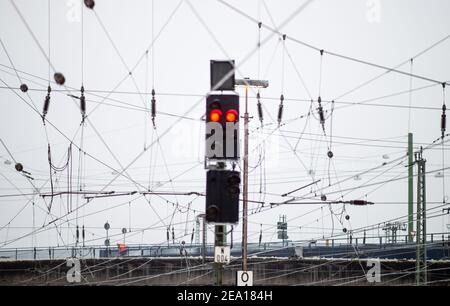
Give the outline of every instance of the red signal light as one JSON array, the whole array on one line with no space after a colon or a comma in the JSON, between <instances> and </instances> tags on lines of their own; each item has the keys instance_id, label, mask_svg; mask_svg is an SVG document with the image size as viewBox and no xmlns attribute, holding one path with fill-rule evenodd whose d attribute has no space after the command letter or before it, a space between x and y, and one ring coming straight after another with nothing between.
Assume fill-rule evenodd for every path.
<instances>
[{"instance_id":1,"label":"red signal light","mask_svg":"<svg viewBox=\"0 0 450 306\"><path fill-rule=\"evenodd\" d=\"M218 109L213 109L215 110L212 110L209 117L210 119L210 121L215 122L219 122L220 120L221 115L222 117L222 111Z\"/></svg>"},{"instance_id":2,"label":"red signal light","mask_svg":"<svg viewBox=\"0 0 450 306\"><path fill-rule=\"evenodd\" d=\"M236 122L237 120L238 114L236 110L233 109L229 110L226 114L226 121L229 122Z\"/></svg>"}]
</instances>

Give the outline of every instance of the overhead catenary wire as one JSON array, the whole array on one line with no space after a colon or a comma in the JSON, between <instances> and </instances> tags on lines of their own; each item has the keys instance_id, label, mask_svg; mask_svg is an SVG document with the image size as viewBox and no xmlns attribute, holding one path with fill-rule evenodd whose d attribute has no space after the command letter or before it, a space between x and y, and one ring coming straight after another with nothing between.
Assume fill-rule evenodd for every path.
<instances>
[{"instance_id":1,"label":"overhead catenary wire","mask_svg":"<svg viewBox=\"0 0 450 306\"><path fill-rule=\"evenodd\" d=\"M408 107L409 111L411 108L412 107ZM138 91L136 94L140 94ZM441 167L444 168L444 166ZM266 194L265 191L264 194ZM412 78L411 75L410 77ZM330 141L331 143L331 138ZM153 19L153 18L152 17L152 19ZM153 39L152 40L153 42ZM411 72L411 74L412 74L412 73ZM106 104L105 103L105 105L106 105ZM80 146L81 148L81 145Z\"/></svg>"},{"instance_id":2,"label":"overhead catenary wire","mask_svg":"<svg viewBox=\"0 0 450 306\"><path fill-rule=\"evenodd\" d=\"M416 54L412 57L400 63L394 67L392 68L396 69L408 63L413 63L415 59L419 58L420 57L436 47L440 45L446 41L450 38L450 35L446 35L446 36L431 45L425 49ZM388 74L393 71L392 70L388 70L364 82L340 95L333 100L338 100L366 86L379 79L387 74ZM410 71L412 75L412 70L410 70ZM410 79L412 80L412 78L410 75Z\"/></svg>"},{"instance_id":3,"label":"overhead catenary wire","mask_svg":"<svg viewBox=\"0 0 450 306\"><path fill-rule=\"evenodd\" d=\"M257 44L258 48L258 70L257 74L259 80L260 79L261 61L261 30L262 22L258 22L258 40ZM260 90L258 87L257 96L257 101L258 117L261 124L261 128L263 125L263 113L261 101ZM258 3L258 10L260 9L259 2Z\"/></svg>"},{"instance_id":4,"label":"overhead catenary wire","mask_svg":"<svg viewBox=\"0 0 450 306\"><path fill-rule=\"evenodd\" d=\"M298 39L288 35L286 35L286 40L287 39L312 50L319 51L323 50L324 53L329 55L350 61L373 67L384 70L389 71L419 79L421 79L433 83L438 84L442 84L442 81L440 81L426 77L420 75L412 74L392 68L387 67L382 65L359 59L341 54L334 52L322 49L302 41ZM243 11L223 0L216 0L220 3L234 11L240 15L246 18L255 23L259 22L254 18ZM279 35L285 35L281 33L279 29L275 29L271 27L266 24L263 24L263 27L268 30ZM448 85L450 85L448 81L444 82Z\"/></svg>"},{"instance_id":5,"label":"overhead catenary wire","mask_svg":"<svg viewBox=\"0 0 450 306\"><path fill-rule=\"evenodd\" d=\"M61 220L68 215L73 212L69 212L64 215L53 220L52 222L54 222L58 220ZM52 124L46 119L45 119L47 123L50 123L52 127L53 127L58 131L65 137L67 138L67 136L61 132L60 132L58 128ZM90 202L86 202L80 206L75 210L78 211L78 209L82 208L88 204ZM27 104L28 104L26 100L19 96L19 98ZM92 155L88 154L89 153L83 152L87 155L92 158ZM118 172L118 174L116 177L117 179L117 177L122 174ZM1 81L6 85L7 85L2 79ZM95 159L101 163L104 163L97 159ZM77 146L79 149L81 148ZM115 169L111 168L109 169L113 169L113 170ZM28 236L27 234L25 237ZM76 146L75 143L74 145Z\"/></svg>"},{"instance_id":6,"label":"overhead catenary wire","mask_svg":"<svg viewBox=\"0 0 450 306\"><path fill-rule=\"evenodd\" d=\"M152 94L151 103L151 112L153 127L156 128L155 117L156 119L156 108L155 87L155 47L153 43L151 47L152 61L152 87L151 96ZM155 17L154 10L154 0L152 0L151 3L152 18L151 24L152 22L151 29L151 38L153 42L154 40L154 21Z\"/></svg>"},{"instance_id":7,"label":"overhead catenary wire","mask_svg":"<svg viewBox=\"0 0 450 306\"><path fill-rule=\"evenodd\" d=\"M29 88L27 87L29 86L24 83L23 82L18 70L16 68L8 51L7 50L5 45L2 39L0 37L0 43L7 57L12 69L14 70L14 72L18 79L21 84L20 85L20 89L23 91L25 91L30 101L33 105L36 110L37 110L37 107L35 103L28 92Z\"/></svg>"},{"instance_id":8,"label":"overhead catenary wire","mask_svg":"<svg viewBox=\"0 0 450 306\"><path fill-rule=\"evenodd\" d=\"M127 80L130 76L130 72L133 73L133 72L145 58L145 56L153 46L158 39L166 28L175 15L176 13L179 9L184 0L180 0L172 11L167 19L155 37L150 43L146 49L136 62L132 67L130 71L128 71L124 77L108 92L107 91L107 96L103 98L102 102L100 103L91 110L87 116L91 115L94 111L96 111L109 96L123 84L125 80ZM141 93L137 94L141 95Z\"/></svg>"},{"instance_id":9,"label":"overhead catenary wire","mask_svg":"<svg viewBox=\"0 0 450 306\"><path fill-rule=\"evenodd\" d=\"M283 112L284 104L283 105L284 99L284 88L285 68L285 55L286 53L285 48L285 44L286 36L284 33L282 36L282 55L281 74L281 89L280 102L278 110L277 121L278 121L278 125L279 127L282 121Z\"/></svg>"},{"instance_id":10,"label":"overhead catenary wire","mask_svg":"<svg viewBox=\"0 0 450 306\"><path fill-rule=\"evenodd\" d=\"M427 106L413 105L413 106L394 104L380 104L368 103L371 102L381 100L409 93L431 88L436 86L439 84L433 84L415 88L411 90L403 90L399 92L374 98L366 99L357 102L345 101L334 101L322 100L322 102L340 104L344 105L341 107L337 107L337 109L344 108L351 106L368 106L377 107L400 108L412 109L433 110L441 110L441 108ZM109 97L109 95L114 93L121 94L140 95L138 94L151 95L151 92L116 91L118 90L111 91L97 90L85 90L85 92L103 99L102 101L98 102L91 100L90 101L103 105L112 105L103 102L107 100L118 102L122 104L132 106L130 109L145 111L146 109L114 98ZM169 93L157 93L161 96L174 96L197 97L202 97L206 95L202 94L182 93ZM310 103L314 101L313 99L289 98L285 98L284 101L301 102L306 102ZM21 88L13 87L0 86L0 88L18 90ZM30 88L29 91L47 91L47 89ZM61 89L52 89L53 92L64 92L67 90ZM279 98L271 97L264 97L264 99L271 100L279 100ZM107 96L101 96L97 93L107 93ZM28 73L18 70L18 72L29 75ZM9 68L8 66L1 64L0 65L1 66ZM258 98L250 96L249 99ZM69 89L75 89L74 87Z\"/></svg>"}]
</instances>

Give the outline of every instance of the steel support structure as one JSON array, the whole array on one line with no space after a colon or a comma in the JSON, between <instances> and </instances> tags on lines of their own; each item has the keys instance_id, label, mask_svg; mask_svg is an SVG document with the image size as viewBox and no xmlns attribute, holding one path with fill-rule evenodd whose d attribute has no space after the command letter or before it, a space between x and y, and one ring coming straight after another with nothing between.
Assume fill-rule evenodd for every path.
<instances>
[{"instance_id":1,"label":"steel support structure","mask_svg":"<svg viewBox=\"0 0 450 306\"><path fill-rule=\"evenodd\" d=\"M426 185L425 176L426 178L425 165L426 161L422 158L422 150L415 155L416 161L415 161L418 166L417 183L417 205L416 228L416 285L426 285L427 281L427 266L426 225Z\"/></svg>"}]
</instances>

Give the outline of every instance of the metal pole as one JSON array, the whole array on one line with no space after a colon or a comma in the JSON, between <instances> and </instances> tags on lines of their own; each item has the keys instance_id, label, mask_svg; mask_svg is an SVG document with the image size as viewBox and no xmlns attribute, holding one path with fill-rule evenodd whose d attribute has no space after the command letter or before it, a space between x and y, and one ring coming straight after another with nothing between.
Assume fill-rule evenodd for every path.
<instances>
[{"instance_id":1,"label":"metal pole","mask_svg":"<svg viewBox=\"0 0 450 306\"><path fill-rule=\"evenodd\" d=\"M248 85L245 88L245 103L244 126L244 168L243 191L243 220L242 243L242 270L247 272L247 227L248 205L248 135L249 137L248 128L249 117L248 112Z\"/></svg>"},{"instance_id":2,"label":"metal pole","mask_svg":"<svg viewBox=\"0 0 450 306\"><path fill-rule=\"evenodd\" d=\"M205 215L201 215L202 219L202 260L203 264L205 262L206 252L207 233L207 227Z\"/></svg>"},{"instance_id":3,"label":"metal pole","mask_svg":"<svg viewBox=\"0 0 450 306\"><path fill-rule=\"evenodd\" d=\"M409 132L408 137L408 242L412 243L413 241L414 222L413 219L413 134Z\"/></svg>"},{"instance_id":4,"label":"metal pole","mask_svg":"<svg viewBox=\"0 0 450 306\"><path fill-rule=\"evenodd\" d=\"M225 246L226 242L225 238L226 234L226 226L222 225L216 225L215 228L215 246ZM223 265L222 263L214 262L215 280L215 285L218 286L222 286L223 282Z\"/></svg>"},{"instance_id":5,"label":"metal pole","mask_svg":"<svg viewBox=\"0 0 450 306\"><path fill-rule=\"evenodd\" d=\"M243 173L244 171L243 186L243 215L242 222L243 226L242 235L242 270L247 272L247 233L248 201L248 149L249 137L248 126L249 122L248 105L248 90L250 86L253 87L266 88L269 86L269 82L266 80L252 80L248 78L243 79L236 79L234 83L238 86L245 86L245 103L244 126L244 166Z\"/></svg>"},{"instance_id":6,"label":"metal pole","mask_svg":"<svg viewBox=\"0 0 450 306\"><path fill-rule=\"evenodd\" d=\"M418 164L417 187L417 215L416 220L417 224L416 259L416 285L426 285L427 281L427 269L426 264L427 264L426 231L426 194L425 171L425 165L426 161L422 158L422 150L418 153L418 157L415 162Z\"/></svg>"}]
</instances>

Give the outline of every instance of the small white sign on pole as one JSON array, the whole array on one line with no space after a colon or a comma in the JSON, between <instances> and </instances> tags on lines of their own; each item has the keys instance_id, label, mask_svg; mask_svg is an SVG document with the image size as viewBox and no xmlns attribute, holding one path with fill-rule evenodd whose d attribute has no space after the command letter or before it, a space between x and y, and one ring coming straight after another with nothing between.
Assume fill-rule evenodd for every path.
<instances>
[{"instance_id":1,"label":"small white sign on pole","mask_svg":"<svg viewBox=\"0 0 450 306\"><path fill-rule=\"evenodd\" d=\"M229 264L230 262L230 247L226 246L217 246L215 247L214 262L218 263Z\"/></svg>"},{"instance_id":2,"label":"small white sign on pole","mask_svg":"<svg viewBox=\"0 0 450 306\"><path fill-rule=\"evenodd\" d=\"M237 286L253 286L253 271L237 271Z\"/></svg>"}]
</instances>

